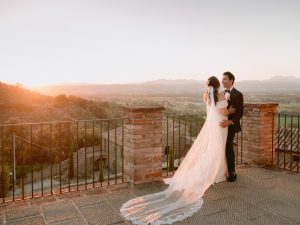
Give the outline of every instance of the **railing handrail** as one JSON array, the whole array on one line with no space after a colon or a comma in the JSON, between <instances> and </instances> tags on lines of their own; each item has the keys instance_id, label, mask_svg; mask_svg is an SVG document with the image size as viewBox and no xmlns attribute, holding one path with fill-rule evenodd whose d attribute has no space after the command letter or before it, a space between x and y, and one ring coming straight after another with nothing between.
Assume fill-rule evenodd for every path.
<instances>
[{"instance_id":1,"label":"railing handrail","mask_svg":"<svg viewBox=\"0 0 300 225\"><path fill-rule=\"evenodd\" d=\"M300 116L300 112L286 112L288 113L284 112L277 112L274 114L280 115L295 116Z\"/></svg>"},{"instance_id":2,"label":"railing handrail","mask_svg":"<svg viewBox=\"0 0 300 225\"><path fill-rule=\"evenodd\" d=\"M91 119L77 120L73 120L65 121L67 120L58 121L60 120L54 121L49 121L33 122L15 123L4 123L0 124L0 127L5 126L12 126L29 125L36 125L45 124L62 123L67 123L84 122L102 121L114 120L118 120L131 119L127 117L116 117L115 118L95 119Z\"/></svg>"}]
</instances>

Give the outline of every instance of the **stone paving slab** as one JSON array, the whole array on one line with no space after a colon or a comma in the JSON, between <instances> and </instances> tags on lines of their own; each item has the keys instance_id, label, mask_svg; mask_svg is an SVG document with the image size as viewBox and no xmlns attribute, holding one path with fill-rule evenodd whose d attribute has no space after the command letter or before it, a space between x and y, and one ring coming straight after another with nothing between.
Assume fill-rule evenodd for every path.
<instances>
[{"instance_id":1,"label":"stone paving slab","mask_svg":"<svg viewBox=\"0 0 300 225\"><path fill-rule=\"evenodd\" d=\"M267 195L263 192L259 192L245 187L239 186L236 186L228 188L222 190L223 193L224 191L224 195L231 196L231 195L238 198L248 202L253 203L264 200L268 200L272 198L271 196ZM266 189L265 192L269 191L271 189Z\"/></svg>"},{"instance_id":2,"label":"stone paving slab","mask_svg":"<svg viewBox=\"0 0 300 225\"><path fill-rule=\"evenodd\" d=\"M35 217L31 217L23 218L15 220L12 220L5 223L5 224L10 225L21 225L19 224L26 225L41 225L46 224L42 216L39 216Z\"/></svg>"},{"instance_id":3,"label":"stone paving slab","mask_svg":"<svg viewBox=\"0 0 300 225\"><path fill-rule=\"evenodd\" d=\"M105 198L111 205L113 207L117 210L119 210L124 203L131 199L136 197L132 192L128 191L118 191L120 192L116 192L109 194L107 194L104 196Z\"/></svg>"},{"instance_id":4,"label":"stone paving slab","mask_svg":"<svg viewBox=\"0 0 300 225\"><path fill-rule=\"evenodd\" d=\"M43 206L44 216L45 214L45 219L48 223L50 222L66 220L75 218L79 217L78 211L77 210L74 205L72 201L63 201L65 200L53 203Z\"/></svg>"},{"instance_id":5,"label":"stone paving slab","mask_svg":"<svg viewBox=\"0 0 300 225\"><path fill-rule=\"evenodd\" d=\"M259 208L252 204L235 197L231 198L223 199L222 200L218 200L218 205L219 203L221 207L225 209L241 216L245 218L250 219L256 218L260 216L268 214L268 212L264 210Z\"/></svg>"},{"instance_id":6,"label":"stone paving slab","mask_svg":"<svg viewBox=\"0 0 300 225\"><path fill-rule=\"evenodd\" d=\"M294 205L280 200L274 199L270 200L268 200L256 203L258 204L256 205L263 209L267 210L283 217L289 218L291 220L297 223L300 223L300 206Z\"/></svg>"},{"instance_id":7,"label":"stone paving slab","mask_svg":"<svg viewBox=\"0 0 300 225\"><path fill-rule=\"evenodd\" d=\"M144 195L149 194L155 193L160 191L162 190L158 188L155 186L146 184L143 184L136 186L132 188L132 191L135 195L140 196Z\"/></svg>"},{"instance_id":8,"label":"stone paving slab","mask_svg":"<svg viewBox=\"0 0 300 225\"><path fill-rule=\"evenodd\" d=\"M298 181L294 180L293 181L292 178L295 179L298 177L293 176L289 176L289 178L285 177L282 177L278 179L278 183L277 187L287 191L294 192L298 192L299 194L300 190L300 179L299 177ZM289 180L287 179L291 179L292 180Z\"/></svg>"},{"instance_id":9,"label":"stone paving slab","mask_svg":"<svg viewBox=\"0 0 300 225\"><path fill-rule=\"evenodd\" d=\"M204 216L197 213L191 217L179 222L174 223L174 225L251 225L251 223L245 219L235 214L225 210L218 213L211 214Z\"/></svg>"},{"instance_id":10,"label":"stone paving slab","mask_svg":"<svg viewBox=\"0 0 300 225\"><path fill-rule=\"evenodd\" d=\"M238 178L236 182L235 181L236 185L239 185L249 189L256 190L258 189L263 190L270 188L274 188L274 187L278 186L278 180L277 178L261 179L256 178L255 175L251 176L247 175L242 175L238 174Z\"/></svg>"},{"instance_id":11,"label":"stone paving slab","mask_svg":"<svg viewBox=\"0 0 300 225\"><path fill-rule=\"evenodd\" d=\"M6 211L6 219L7 221L17 219L26 217L37 216L41 214L40 209L38 206L33 206L29 207L29 206L27 207L20 207L10 208L10 209Z\"/></svg>"},{"instance_id":12,"label":"stone paving slab","mask_svg":"<svg viewBox=\"0 0 300 225\"><path fill-rule=\"evenodd\" d=\"M276 215L270 214L268 214L263 216L255 218L256 219L251 220L252 224L259 225L291 225L296 224L282 217Z\"/></svg>"},{"instance_id":13,"label":"stone paving slab","mask_svg":"<svg viewBox=\"0 0 300 225\"><path fill-rule=\"evenodd\" d=\"M221 205L216 201L205 201L201 209L197 214L200 216L205 216L211 214L215 214L220 212L225 211L223 207L221 207Z\"/></svg>"},{"instance_id":14,"label":"stone paving slab","mask_svg":"<svg viewBox=\"0 0 300 225\"><path fill-rule=\"evenodd\" d=\"M90 224L97 225L116 224L122 222L123 222L123 220L120 215L118 215L117 211L113 209L109 203L107 202L102 202L104 203L83 207L81 209L82 213L88 222Z\"/></svg>"},{"instance_id":15,"label":"stone paving slab","mask_svg":"<svg viewBox=\"0 0 300 225\"><path fill-rule=\"evenodd\" d=\"M101 203L106 201L104 197L104 196L99 195L101 196L86 196L78 197L73 199L79 208L80 207L87 206Z\"/></svg>"},{"instance_id":16,"label":"stone paving slab","mask_svg":"<svg viewBox=\"0 0 300 225\"><path fill-rule=\"evenodd\" d=\"M262 168L254 167L250 170L249 169L241 170L239 174L248 175L246 176L254 177L260 180L264 180L269 179L281 177L283 175L281 171L275 170L269 170Z\"/></svg>"},{"instance_id":17,"label":"stone paving slab","mask_svg":"<svg viewBox=\"0 0 300 225\"><path fill-rule=\"evenodd\" d=\"M232 189L227 187L226 189L224 188L220 188L216 186L212 186L206 191L204 196L204 200L212 201L217 200L224 199L228 198L233 197L233 193L227 193L223 190Z\"/></svg>"},{"instance_id":18,"label":"stone paving slab","mask_svg":"<svg viewBox=\"0 0 300 225\"><path fill-rule=\"evenodd\" d=\"M266 190L261 194L264 194L266 196L270 196L270 198L273 198L278 199L292 204L299 205L300 205L300 200L299 202L300 196L300 192L292 192L279 188L271 188Z\"/></svg>"},{"instance_id":19,"label":"stone paving slab","mask_svg":"<svg viewBox=\"0 0 300 225\"><path fill-rule=\"evenodd\" d=\"M86 223L83 219L79 218L74 218L76 219L73 219L61 221L50 223L50 225L85 225Z\"/></svg>"},{"instance_id":20,"label":"stone paving slab","mask_svg":"<svg viewBox=\"0 0 300 225\"><path fill-rule=\"evenodd\" d=\"M204 195L204 205L198 212L189 218L175 223L177 225L202 225L206 224L235 225L293 225L300 224L300 174L292 173L286 171L276 170L246 166L238 166L238 177L237 181L232 183L226 182L217 183L209 188ZM80 191L16 202L0 204L0 224L18 224L22 225L26 224L77 225L90 224L117 225L130 225L130 221L125 221L120 215L119 210L123 203L132 198L143 195L153 193L164 190L168 186L160 182L151 182L153 183L139 185L132 187L125 183L111 186Z\"/></svg>"}]
</instances>

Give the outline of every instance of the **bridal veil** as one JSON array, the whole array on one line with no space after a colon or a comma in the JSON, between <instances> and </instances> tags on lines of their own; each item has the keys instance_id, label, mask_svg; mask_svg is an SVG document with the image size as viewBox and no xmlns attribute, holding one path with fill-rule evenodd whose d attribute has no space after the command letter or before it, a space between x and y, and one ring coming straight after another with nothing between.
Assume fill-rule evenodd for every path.
<instances>
[{"instance_id":1,"label":"bridal veil","mask_svg":"<svg viewBox=\"0 0 300 225\"><path fill-rule=\"evenodd\" d=\"M200 209L203 204L203 194L216 180L222 164L225 159L225 149L227 133L227 129L221 128L218 123L225 118L219 111L217 107L226 107L228 101L224 101L221 106L216 105L213 96L213 88L210 86L209 95L209 99L207 103L207 118L201 130L186 156L180 165L173 177L162 180L169 185L166 190L156 193L138 197L130 200L123 205L120 210L121 214L125 219L130 220L133 224L142 225L153 224L151 225L170 224L179 221L191 216Z\"/></svg>"}]
</instances>

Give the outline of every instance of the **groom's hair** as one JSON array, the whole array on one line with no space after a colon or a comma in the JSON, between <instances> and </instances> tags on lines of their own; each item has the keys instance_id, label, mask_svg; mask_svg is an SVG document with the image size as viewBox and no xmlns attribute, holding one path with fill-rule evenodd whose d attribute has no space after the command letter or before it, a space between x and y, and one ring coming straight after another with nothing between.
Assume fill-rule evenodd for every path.
<instances>
[{"instance_id":1,"label":"groom's hair","mask_svg":"<svg viewBox=\"0 0 300 225\"><path fill-rule=\"evenodd\" d=\"M228 79L233 81L232 84L234 83L235 79L235 77L231 72L227 71L228 72L225 72L222 74L228 76Z\"/></svg>"}]
</instances>

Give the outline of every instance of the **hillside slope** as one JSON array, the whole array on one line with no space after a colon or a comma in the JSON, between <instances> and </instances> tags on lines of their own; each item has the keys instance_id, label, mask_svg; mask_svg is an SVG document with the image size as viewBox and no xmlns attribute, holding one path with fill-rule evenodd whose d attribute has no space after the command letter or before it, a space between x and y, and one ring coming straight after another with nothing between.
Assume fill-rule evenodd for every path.
<instances>
[{"instance_id":1,"label":"hillside slope","mask_svg":"<svg viewBox=\"0 0 300 225\"><path fill-rule=\"evenodd\" d=\"M0 123L16 123L31 122L52 121L65 120L88 119L105 118L112 115L116 111L111 109L116 108L119 106L106 102L98 102L84 99L80 97L74 96L59 95L54 97L41 94L40 93L28 90L20 86L11 85L0 82Z\"/></svg>"}]
</instances>

